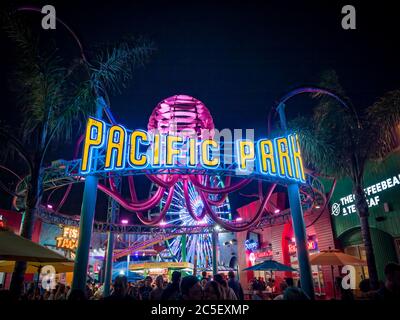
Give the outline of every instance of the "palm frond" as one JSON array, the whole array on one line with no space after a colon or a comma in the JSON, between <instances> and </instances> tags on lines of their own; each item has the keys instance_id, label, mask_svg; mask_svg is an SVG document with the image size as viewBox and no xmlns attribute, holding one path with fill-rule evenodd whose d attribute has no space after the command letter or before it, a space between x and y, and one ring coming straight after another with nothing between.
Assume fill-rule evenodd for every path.
<instances>
[{"instance_id":1,"label":"palm frond","mask_svg":"<svg viewBox=\"0 0 400 320\"><path fill-rule=\"evenodd\" d=\"M397 130L398 130L400 123L400 90L395 90L387 93L366 110L366 118L369 124L368 129L369 132L365 132L370 135L370 152L373 158L382 158L399 146L399 139Z\"/></svg>"},{"instance_id":2,"label":"palm frond","mask_svg":"<svg viewBox=\"0 0 400 320\"><path fill-rule=\"evenodd\" d=\"M135 38L131 37L112 46L108 45L97 53L93 61L91 68L91 79L95 90L101 93L109 90L113 93L120 93L121 89L125 88L127 84L132 78L134 70L138 67L143 66L155 49L153 42L150 41L144 38Z\"/></svg>"},{"instance_id":3,"label":"palm frond","mask_svg":"<svg viewBox=\"0 0 400 320\"><path fill-rule=\"evenodd\" d=\"M340 154L336 153L334 147L327 138L325 134L319 130L317 125L309 119L304 117L297 117L289 122L289 127L299 136L300 146L302 151L302 155L305 163L305 166L320 173L340 177L346 174L345 167L340 166L338 161L343 161Z\"/></svg>"},{"instance_id":4,"label":"palm frond","mask_svg":"<svg viewBox=\"0 0 400 320\"><path fill-rule=\"evenodd\" d=\"M17 105L21 108L23 118L21 127L23 134L23 139L29 141L32 137L34 131L46 125L50 130L55 124L55 115L65 101L68 86L66 79L67 69L62 65L62 61L57 55L57 51L50 45L44 50L39 49L38 38L33 36L30 28L16 16L6 16L6 23L4 27L10 39L14 41L17 46L17 55L15 71L10 78L12 82L11 88L15 93Z\"/></svg>"}]
</instances>

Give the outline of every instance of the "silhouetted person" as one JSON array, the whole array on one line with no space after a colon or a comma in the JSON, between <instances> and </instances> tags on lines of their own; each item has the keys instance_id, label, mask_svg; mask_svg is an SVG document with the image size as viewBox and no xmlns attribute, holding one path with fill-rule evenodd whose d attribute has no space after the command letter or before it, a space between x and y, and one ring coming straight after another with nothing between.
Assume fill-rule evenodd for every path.
<instances>
[{"instance_id":1,"label":"silhouetted person","mask_svg":"<svg viewBox=\"0 0 400 320\"><path fill-rule=\"evenodd\" d=\"M144 284L144 286L139 288L139 295L141 300L149 300L150 298L150 293L151 293L153 289L151 285L153 280L151 276L147 276L145 279Z\"/></svg>"},{"instance_id":2,"label":"silhouetted person","mask_svg":"<svg viewBox=\"0 0 400 320\"><path fill-rule=\"evenodd\" d=\"M400 265L396 263L390 263L385 266L384 272L385 274L385 282L383 287L376 292L375 298L380 300L400 301Z\"/></svg>"},{"instance_id":3,"label":"silhouetted person","mask_svg":"<svg viewBox=\"0 0 400 320\"><path fill-rule=\"evenodd\" d=\"M228 281L228 285L234 292L238 300L244 300L244 293L241 284L235 278L235 274L233 271L229 271L228 274L229 279Z\"/></svg>"},{"instance_id":4,"label":"silhouetted person","mask_svg":"<svg viewBox=\"0 0 400 320\"><path fill-rule=\"evenodd\" d=\"M150 294L150 300L161 300L161 297L164 290L164 280L162 275L158 275L155 281L156 285L156 288L153 289Z\"/></svg>"},{"instance_id":5,"label":"silhouetted person","mask_svg":"<svg viewBox=\"0 0 400 320\"><path fill-rule=\"evenodd\" d=\"M197 277L193 276L187 276L182 279L180 286L181 294L181 298L184 300L202 300L203 296L203 290Z\"/></svg>"},{"instance_id":6,"label":"silhouetted person","mask_svg":"<svg viewBox=\"0 0 400 320\"><path fill-rule=\"evenodd\" d=\"M177 271L172 272L171 282L163 292L161 296L161 300L178 300L180 297L180 287L181 273Z\"/></svg>"},{"instance_id":7,"label":"silhouetted person","mask_svg":"<svg viewBox=\"0 0 400 320\"><path fill-rule=\"evenodd\" d=\"M223 294L221 286L215 281L208 281L205 286L204 289L204 300L223 300Z\"/></svg>"},{"instance_id":8,"label":"silhouetted person","mask_svg":"<svg viewBox=\"0 0 400 320\"><path fill-rule=\"evenodd\" d=\"M292 301L301 300L310 300L310 298L304 293L302 289L295 286L294 287L294 283L293 278L286 278L285 281L288 287L285 290L283 295L283 299L286 300Z\"/></svg>"},{"instance_id":9,"label":"silhouetted person","mask_svg":"<svg viewBox=\"0 0 400 320\"><path fill-rule=\"evenodd\" d=\"M223 294L223 300L237 300L237 297L235 293L232 288L229 287L227 282L221 274L216 274L215 276L214 274L214 279L221 287Z\"/></svg>"},{"instance_id":10,"label":"silhouetted person","mask_svg":"<svg viewBox=\"0 0 400 320\"><path fill-rule=\"evenodd\" d=\"M129 295L128 294L128 283L127 278L128 277L124 276L119 275L121 276L117 276L114 282L113 286L114 290L110 296L104 298L105 301L124 300L133 300L133 298Z\"/></svg>"},{"instance_id":11,"label":"silhouetted person","mask_svg":"<svg viewBox=\"0 0 400 320\"><path fill-rule=\"evenodd\" d=\"M79 289L72 289L68 297L68 300L73 301L82 301L87 300L87 298L84 291Z\"/></svg>"}]
</instances>

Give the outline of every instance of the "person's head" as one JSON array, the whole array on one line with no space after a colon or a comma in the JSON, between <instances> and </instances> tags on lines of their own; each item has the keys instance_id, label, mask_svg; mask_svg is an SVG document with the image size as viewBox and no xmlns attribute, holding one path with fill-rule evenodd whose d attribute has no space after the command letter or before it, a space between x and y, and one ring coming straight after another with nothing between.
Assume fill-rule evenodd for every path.
<instances>
[{"instance_id":1,"label":"person's head","mask_svg":"<svg viewBox=\"0 0 400 320\"><path fill-rule=\"evenodd\" d=\"M225 288L227 287L227 283L223 276L221 274L218 274L214 275L214 281L215 281L220 285Z\"/></svg>"},{"instance_id":2,"label":"person's head","mask_svg":"<svg viewBox=\"0 0 400 320\"><path fill-rule=\"evenodd\" d=\"M87 299L84 291L80 289L72 289L68 297L68 300L75 301L80 301L85 300Z\"/></svg>"},{"instance_id":3,"label":"person's head","mask_svg":"<svg viewBox=\"0 0 400 320\"><path fill-rule=\"evenodd\" d=\"M222 293L220 285L215 281L208 281L205 286L204 291L204 299L207 300L222 300Z\"/></svg>"},{"instance_id":4,"label":"person's head","mask_svg":"<svg viewBox=\"0 0 400 320\"><path fill-rule=\"evenodd\" d=\"M179 284L181 279L181 273L177 271L174 271L172 274L171 279L172 283L177 284Z\"/></svg>"},{"instance_id":5,"label":"person's head","mask_svg":"<svg viewBox=\"0 0 400 320\"><path fill-rule=\"evenodd\" d=\"M158 275L156 278L155 283L158 288L163 288L164 282L163 276L162 275Z\"/></svg>"},{"instance_id":6,"label":"person's head","mask_svg":"<svg viewBox=\"0 0 400 320\"><path fill-rule=\"evenodd\" d=\"M204 271L201 273L203 278L206 278L207 277L207 273L208 272Z\"/></svg>"},{"instance_id":7,"label":"person's head","mask_svg":"<svg viewBox=\"0 0 400 320\"><path fill-rule=\"evenodd\" d=\"M370 283L369 279L365 279L361 280L359 284L359 288L361 292L366 293L370 291L371 289Z\"/></svg>"},{"instance_id":8,"label":"person's head","mask_svg":"<svg viewBox=\"0 0 400 320\"><path fill-rule=\"evenodd\" d=\"M385 285L386 287L393 288L400 288L400 265L396 263L391 262L386 265L384 271L386 280Z\"/></svg>"},{"instance_id":9,"label":"person's head","mask_svg":"<svg viewBox=\"0 0 400 320\"><path fill-rule=\"evenodd\" d=\"M128 284L127 277L122 275L120 275L116 277L113 287L114 287L114 291L113 294L115 295L119 295L123 296L127 294Z\"/></svg>"},{"instance_id":10,"label":"person's head","mask_svg":"<svg viewBox=\"0 0 400 320\"><path fill-rule=\"evenodd\" d=\"M286 282L281 282L279 286L282 293L283 292L284 292L288 286Z\"/></svg>"},{"instance_id":11,"label":"person's head","mask_svg":"<svg viewBox=\"0 0 400 320\"><path fill-rule=\"evenodd\" d=\"M59 289L58 288L59 293L65 293L65 290L66 288L64 284L60 284Z\"/></svg>"},{"instance_id":12,"label":"person's head","mask_svg":"<svg viewBox=\"0 0 400 320\"><path fill-rule=\"evenodd\" d=\"M150 287L152 283L152 281L153 281L151 276L147 276L145 279L145 286Z\"/></svg>"},{"instance_id":13,"label":"person's head","mask_svg":"<svg viewBox=\"0 0 400 320\"><path fill-rule=\"evenodd\" d=\"M234 279L235 277L235 273L233 271L229 271L228 274L229 279Z\"/></svg>"},{"instance_id":14,"label":"person's head","mask_svg":"<svg viewBox=\"0 0 400 320\"><path fill-rule=\"evenodd\" d=\"M292 287L294 286L294 282L293 278L289 277L288 277L284 279L286 280L285 281L288 287Z\"/></svg>"},{"instance_id":15,"label":"person's head","mask_svg":"<svg viewBox=\"0 0 400 320\"><path fill-rule=\"evenodd\" d=\"M201 300L203 296L203 291L201 286L197 277L193 276L187 276L183 278L182 279L180 286L181 293L184 300Z\"/></svg>"}]
</instances>

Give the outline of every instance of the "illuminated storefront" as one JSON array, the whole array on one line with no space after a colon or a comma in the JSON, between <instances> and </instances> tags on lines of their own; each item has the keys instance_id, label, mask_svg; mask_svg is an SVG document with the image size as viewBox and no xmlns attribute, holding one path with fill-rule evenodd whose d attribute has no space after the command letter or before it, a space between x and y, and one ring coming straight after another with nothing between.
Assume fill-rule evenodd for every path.
<instances>
[{"instance_id":1,"label":"illuminated storefront","mask_svg":"<svg viewBox=\"0 0 400 320\"><path fill-rule=\"evenodd\" d=\"M266 280L271 277L271 273L262 271L240 271L245 268L254 264L258 264L265 260L273 260L298 269L296 248L293 229L289 218L287 222L249 232L241 232L237 234L238 242L242 241L242 246L238 246L239 268L239 275L241 283L244 288L249 288L250 281L255 277L260 277ZM325 210L317 220L315 215L306 215L305 219L307 238L307 246L310 255L335 247L329 210ZM331 270L330 266L311 266L315 292L316 296L325 299L333 298L333 282ZM275 287L278 291L279 284L286 277L293 277L297 284L300 275L296 272L273 272L272 276L275 281ZM243 207L238 210L241 216L252 215L258 206L258 202L253 202L248 205ZM275 193L272 201L277 207L284 208L286 201L286 193ZM257 242L257 246L253 245L252 251L245 247L245 241L252 238L252 243ZM338 276L338 270L335 269L334 276Z\"/></svg>"},{"instance_id":2,"label":"illuminated storefront","mask_svg":"<svg viewBox=\"0 0 400 320\"><path fill-rule=\"evenodd\" d=\"M364 188L369 208L370 215L369 220L371 235L379 279L384 281L384 268L387 263L392 261L399 262L400 234L400 152L395 152L382 162L378 163L369 163L366 170ZM347 253L362 259L366 260L364 247L361 234L360 221L355 209L354 197L352 193L351 181L348 179L344 179L338 182L330 204L330 212L332 216L335 237L337 238L338 245ZM356 285L364 278L368 278L368 271L367 267L356 267Z\"/></svg>"},{"instance_id":3,"label":"illuminated storefront","mask_svg":"<svg viewBox=\"0 0 400 320\"><path fill-rule=\"evenodd\" d=\"M194 265L188 262L145 262L143 263L137 263L129 265L129 270L136 272L145 276L150 276L155 277L161 275L166 279L171 279L172 272L176 270L176 271L180 271L183 275L188 275L193 274Z\"/></svg>"}]
</instances>

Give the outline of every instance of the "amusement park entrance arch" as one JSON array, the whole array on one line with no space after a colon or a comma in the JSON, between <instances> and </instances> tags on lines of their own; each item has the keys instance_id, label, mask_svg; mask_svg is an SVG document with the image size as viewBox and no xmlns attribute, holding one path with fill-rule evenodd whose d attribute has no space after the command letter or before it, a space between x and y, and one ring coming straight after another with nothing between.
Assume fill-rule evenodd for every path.
<instances>
[{"instance_id":1,"label":"amusement park entrance arch","mask_svg":"<svg viewBox=\"0 0 400 320\"><path fill-rule=\"evenodd\" d=\"M292 92L283 98L275 110L279 114L281 129L288 134L278 138L261 140L254 144L246 140L235 141L236 150L231 156L231 162L225 163L221 156L224 146L215 141L211 135L204 139L199 135L195 137L184 137L163 132L130 131L116 123L103 99L99 98L97 102L97 113L94 118L89 119L84 139L82 159L69 164L71 176L84 181L85 185L81 210L79 246L76 255L73 284L74 289L83 289L85 285L91 235L93 227L97 190L101 190L123 207L135 213L141 222L147 226L156 226L165 219L178 180L182 183L187 210L193 220L200 222L208 215L210 222L232 232L248 230L259 225L271 195L278 183L287 186L291 217L295 235L302 287L310 297L315 297L308 254L302 204L300 197L300 187L308 182L302 162L298 137L294 134L289 134L285 119L284 103L291 97L299 93L318 92L332 96L342 103L339 98L327 91L314 88L304 88ZM215 208L225 200L230 192L238 190L253 180L265 180L269 182L268 190L260 197L261 206L250 221L231 222L215 212ZM181 119L189 119L194 130L213 121L203 103L189 96L180 95L166 99L160 103L151 116L159 122L181 115ZM134 191L133 176L139 174L145 175L158 187L148 200L138 200ZM188 193L189 183L195 187L201 198L204 207L198 212L194 212ZM132 199L127 202L118 192L118 180L127 175ZM145 217L144 212L156 206L163 198L164 194L168 194L157 216ZM99 179L107 179L110 187L99 183ZM110 123L102 122L103 110L107 116ZM214 177L218 177L224 184L217 186ZM231 183L232 177L240 178L239 182ZM252 167L250 173L244 176L248 166ZM198 112L204 117L199 119L198 114L191 116Z\"/></svg>"},{"instance_id":2,"label":"amusement park entrance arch","mask_svg":"<svg viewBox=\"0 0 400 320\"><path fill-rule=\"evenodd\" d=\"M289 150L296 151L297 142L287 131L285 112L285 103L293 96L304 93L315 93L324 94L332 97L345 107L348 108L342 100L331 92L317 88L301 88L292 91L282 98L273 112L279 114L281 129L287 132L278 145L271 141L262 142L253 148L242 140L242 158L245 165L259 158L258 167L250 176L244 176L238 171L219 162L216 170L209 150L216 146L211 142L206 142L200 160L201 168L186 166L177 166L175 161L169 168L146 167L138 169L137 164L142 158L135 151L131 157L132 144L127 140L123 148L131 149L129 154L117 151L121 144L118 139L125 133L132 139L132 134L116 128L119 138L112 136L111 143L116 143L115 149L111 148L109 161L115 166L109 168L104 150L97 150L103 142L99 133L100 127L89 132L93 139L99 138L98 145L92 144L95 158L95 171L82 167L82 162L78 159L61 163L56 170L45 170L47 189L57 188L60 184L67 185L67 191L55 211L61 207L74 183L81 182L85 184L79 224L79 244L76 256L74 271L73 289L85 289L91 235L93 230L109 232L109 247L112 248L113 231L134 232L146 232L146 227L164 233L170 231L188 233L199 230L212 232L213 225L192 226L177 228L166 226L162 229L159 225L166 213L170 196L163 200L164 191L171 196L176 185L180 179L185 193L190 184L195 186L204 205L203 211L194 212L188 204L188 212L194 221L201 221L208 214L210 221L218 224L227 230L238 231L259 227L265 224L274 223L275 219L286 218L291 215L295 235L302 287L310 297L314 296L310 267L306 245L306 238L301 197L313 200L313 195L305 194L307 188L316 191L313 185L314 177L308 172L304 178L299 171L296 176L288 165L292 165L297 156L284 152ZM226 199L229 193L238 190L253 180L265 180L270 182L266 193L260 192L261 207L251 220L231 223L213 210ZM120 226L112 220L105 223L94 222L97 188L111 197L111 208L116 208L120 205L135 213L144 225L136 226ZM287 186L290 205L290 209L279 217L267 216L262 217L271 195L278 183ZM183 102L184 113L194 111L204 116L202 123L198 117L190 117L189 125L193 128L213 129L212 119L204 105L192 97L192 103ZM132 178L136 174L146 175L158 188L148 200L141 201L137 199ZM101 122L104 114L108 120L108 124L102 122L104 127L117 125L114 118L103 98L99 95L94 120ZM168 112L162 112L171 105L167 98L159 106L158 113L153 113L149 129L155 127L154 123L161 123L168 119ZM123 176L127 176L130 190L131 200L127 202L119 193L119 184ZM147 217L142 213L160 201L165 201L165 204L157 216ZM80 41L68 26L57 18L60 23L66 27L78 44L83 61L87 62ZM280 159L272 156L268 146L281 148L281 141L283 147ZM276 171L274 176L272 165L275 160L275 165L281 160L284 173ZM224 186L213 183L211 178L220 176ZM324 210L328 200L322 191L318 194L325 201L320 210ZM19 11L40 11L39 8L18 8ZM57 217L41 210L41 214L51 219ZM233 185L230 179L235 176L242 179ZM271 171L268 175L262 168L265 163ZM123 159L121 165L117 160L124 155L130 159ZM99 180L106 180L109 185L99 183ZM109 285L110 273L104 283ZM20 183L19 188L24 189L24 183ZM259 148L262 143L267 150ZM177 148L171 147L173 155ZM107 261L108 270L111 264ZM85 156L90 157L90 151ZM75 158L79 157L76 151ZM192 164L198 164L195 160ZM108 136L103 134L103 138Z\"/></svg>"}]
</instances>

